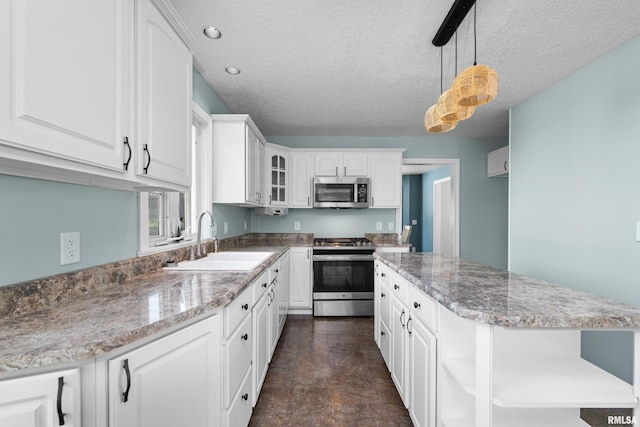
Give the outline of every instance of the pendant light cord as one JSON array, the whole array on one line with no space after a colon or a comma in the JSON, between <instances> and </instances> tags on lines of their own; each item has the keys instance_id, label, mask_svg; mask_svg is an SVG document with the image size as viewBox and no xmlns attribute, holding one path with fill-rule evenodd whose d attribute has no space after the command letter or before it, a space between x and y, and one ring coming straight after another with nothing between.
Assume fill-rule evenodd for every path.
<instances>
[{"instance_id":1,"label":"pendant light cord","mask_svg":"<svg viewBox=\"0 0 640 427\"><path fill-rule=\"evenodd\" d=\"M474 66L478 65L477 64L477 43L476 26L476 22L477 18L476 16L477 6L477 2L478 1L474 2Z\"/></svg>"},{"instance_id":2,"label":"pendant light cord","mask_svg":"<svg viewBox=\"0 0 640 427\"><path fill-rule=\"evenodd\" d=\"M443 90L443 46L440 46L441 49L440 54L441 65L440 74L441 80L440 85L440 89L441 89L440 93L442 96Z\"/></svg>"}]
</instances>

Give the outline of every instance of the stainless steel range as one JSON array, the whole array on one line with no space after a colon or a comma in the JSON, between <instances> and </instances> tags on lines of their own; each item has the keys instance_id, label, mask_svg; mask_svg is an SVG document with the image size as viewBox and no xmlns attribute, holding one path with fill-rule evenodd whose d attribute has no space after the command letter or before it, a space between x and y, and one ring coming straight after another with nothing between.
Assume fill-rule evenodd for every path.
<instances>
[{"instance_id":1,"label":"stainless steel range","mask_svg":"<svg viewBox=\"0 0 640 427\"><path fill-rule=\"evenodd\" d=\"M314 279L313 288L313 316L372 316L374 312L373 296L374 292L374 261L373 256L374 248L371 241L365 238L319 238L314 240L313 255L313 275Z\"/></svg>"}]
</instances>

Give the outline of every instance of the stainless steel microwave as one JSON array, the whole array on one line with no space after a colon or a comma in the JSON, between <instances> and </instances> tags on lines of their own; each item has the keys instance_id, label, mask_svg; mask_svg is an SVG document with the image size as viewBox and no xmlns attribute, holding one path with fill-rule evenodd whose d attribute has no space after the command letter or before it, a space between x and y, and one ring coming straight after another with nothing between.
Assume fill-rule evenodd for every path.
<instances>
[{"instance_id":1,"label":"stainless steel microwave","mask_svg":"<svg viewBox=\"0 0 640 427\"><path fill-rule=\"evenodd\" d=\"M313 181L313 186L314 208L368 208L370 203L370 182L369 178L355 177L315 177Z\"/></svg>"}]
</instances>

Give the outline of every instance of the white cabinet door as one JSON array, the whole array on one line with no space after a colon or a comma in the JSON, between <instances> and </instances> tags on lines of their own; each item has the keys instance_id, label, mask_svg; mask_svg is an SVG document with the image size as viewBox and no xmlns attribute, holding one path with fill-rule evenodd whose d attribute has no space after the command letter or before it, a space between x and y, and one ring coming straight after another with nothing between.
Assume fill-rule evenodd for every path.
<instances>
[{"instance_id":1,"label":"white cabinet door","mask_svg":"<svg viewBox=\"0 0 640 427\"><path fill-rule=\"evenodd\" d=\"M435 427L436 423L435 411L436 397L436 336L429 331L425 325L414 317L410 316L407 327L409 338L409 365L408 369L409 389L409 412L415 427Z\"/></svg>"},{"instance_id":2,"label":"white cabinet door","mask_svg":"<svg viewBox=\"0 0 640 427\"><path fill-rule=\"evenodd\" d=\"M264 141L258 139L257 146L257 167L255 171L256 189L257 189L258 197L257 204L261 206L265 205L268 199L267 196L267 182L264 178L266 171L267 161L266 146Z\"/></svg>"},{"instance_id":3,"label":"white cabinet door","mask_svg":"<svg viewBox=\"0 0 640 427\"><path fill-rule=\"evenodd\" d=\"M315 154L315 171L314 176L340 176L339 170L341 167L341 162L340 153L319 152Z\"/></svg>"},{"instance_id":4,"label":"white cabinet door","mask_svg":"<svg viewBox=\"0 0 640 427\"><path fill-rule=\"evenodd\" d=\"M402 153L373 153L370 155L371 163L371 188L372 186L371 208L400 208L402 204Z\"/></svg>"},{"instance_id":5,"label":"white cabinet door","mask_svg":"<svg viewBox=\"0 0 640 427\"><path fill-rule=\"evenodd\" d=\"M355 152L317 152L315 155L315 176L334 176L338 177L351 176L368 176L368 154Z\"/></svg>"},{"instance_id":6,"label":"white cabinet door","mask_svg":"<svg viewBox=\"0 0 640 427\"><path fill-rule=\"evenodd\" d=\"M292 177L291 179L292 185L291 206L298 208L311 208L313 200L312 197L312 187L314 155L310 153L294 152L291 154L292 172Z\"/></svg>"},{"instance_id":7,"label":"white cabinet door","mask_svg":"<svg viewBox=\"0 0 640 427\"><path fill-rule=\"evenodd\" d=\"M279 288L278 295L278 336L280 336L287 318L290 295L290 255L288 251L281 259L280 269L278 279Z\"/></svg>"},{"instance_id":8,"label":"white cabinet door","mask_svg":"<svg viewBox=\"0 0 640 427\"><path fill-rule=\"evenodd\" d=\"M269 320L268 332L269 336L268 349L268 360L270 362L278 341L279 335L279 310L278 306L279 302L279 285L277 281L274 281L268 294L269 300L268 304L269 316L268 314Z\"/></svg>"},{"instance_id":9,"label":"white cabinet door","mask_svg":"<svg viewBox=\"0 0 640 427\"><path fill-rule=\"evenodd\" d=\"M368 155L369 154L365 153L346 152L342 154L342 169L341 174L344 176L368 176Z\"/></svg>"},{"instance_id":10,"label":"white cabinet door","mask_svg":"<svg viewBox=\"0 0 640 427\"><path fill-rule=\"evenodd\" d=\"M487 174L489 177L494 176L508 175L509 171L509 146L506 146L488 153L487 158Z\"/></svg>"},{"instance_id":11,"label":"white cabinet door","mask_svg":"<svg viewBox=\"0 0 640 427\"><path fill-rule=\"evenodd\" d=\"M268 187L265 197L267 197L266 204L270 206L287 206L289 202L289 194L288 196L289 186L288 182L289 178L288 168L289 169L289 152L271 145L267 145L267 157L266 180Z\"/></svg>"},{"instance_id":12,"label":"white cabinet door","mask_svg":"<svg viewBox=\"0 0 640 427\"><path fill-rule=\"evenodd\" d=\"M251 315L248 315L236 330L228 337L223 346L223 403L225 408L229 407L248 370L251 366L252 354L252 344L253 340Z\"/></svg>"},{"instance_id":13,"label":"white cabinet door","mask_svg":"<svg viewBox=\"0 0 640 427\"><path fill-rule=\"evenodd\" d=\"M219 390L220 378L221 316L216 315L109 361L109 427L172 427L180 425L198 427L218 425L221 419Z\"/></svg>"},{"instance_id":14,"label":"white cabinet door","mask_svg":"<svg viewBox=\"0 0 640 427\"><path fill-rule=\"evenodd\" d=\"M69 0L62 2L43 0L5 0L0 3L0 77L0 144L117 171L123 171L123 159L127 153L122 139L129 134L130 101L128 95L132 90L129 77L130 64L129 33L130 2L123 0Z\"/></svg>"},{"instance_id":15,"label":"white cabinet door","mask_svg":"<svg viewBox=\"0 0 640 427\"><path fill-rule=\"evenodd\" d=\"M255 132L248 126L246 126L246 141L245 139L246 149L245 179L246 181L245 198L246 202L250 203L257 204L259 199L258 190L258 182L257 178L259 161L259 141Z\"/></svg>"},{"instance_id":16,"label":"white cabinet door","mask_svg":"<svg viewBox=\"0 0 640 427\"><path fill-rule=\"evenodd\" d=\"M290 250L290 290L289 307L294 308L299 308L312 309L312 256L310 247L292 247Z\"/></svg>"},{"instance_id":17,"label":"white cabinet door","mask_svg":"<svg viewBox=\"0 0 640 427\"><path fill-rule=\"evenodd\" d=\"M80 381L78 369L67 370L3 381L0 382L0 425L10 427L50 427L62 425L74 427L81 426L81 398Z\"/></svg>"},{"instance_id":18,"label":"white cabinet door","mask_svg":"<svg viewBox=\"0 0 640 427\"><path fill-rule=\"evenodd\" d=\"M397 298L393 297L391 304L391 312L390 329L391 337L391 376L404 403L408 406L407 381L406 382L408 356L406 338L407 340L406 325L409 315L407 307Z\"/></svg>"},{"instance_id":19,"label":"white cabinet door","mask_svg":"<svg viewBox=\"0 0 640 427\"><path fill-rule=\"evenodd\" d=\"M253 315L253 344L252 391L253 401L251 406L255 406L263 383L267 372L269 357L269 316L270 312L269 309L270 287L262 296L253 308L252 317Z\"/></svg>"},{"instance_id":20,"label":"white cabinet door","mask_svg":"<svg viewBox=\"0 0 640 427\"><path fill-rule=\"evenodd\" d=\"M136 77L136 139L135 143L136 157L136 173L142 176L188 188L191 182L191 143L192 57L190 52L150 0L137 0L136 5L136 29L135 38L137 50Z\"/></svg>"}]
</instances>

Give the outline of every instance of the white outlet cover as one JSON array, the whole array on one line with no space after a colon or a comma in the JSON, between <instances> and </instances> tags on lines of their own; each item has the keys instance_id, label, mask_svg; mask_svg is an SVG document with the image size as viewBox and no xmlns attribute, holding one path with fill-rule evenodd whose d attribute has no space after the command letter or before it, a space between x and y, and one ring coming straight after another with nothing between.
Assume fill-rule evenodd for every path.
<instances>
[{"instance_id":1,"label":"white outlet cover","mask_svg":"<svg viewBox=\"0 0 640 427\"><path fill-rule=\"evenodd\" d=\"M301 225L300 221L294 221L294 231L299 231L301 226Z\"/></svg>"},{"instance_id":2,"label":"white outlet cover","mask_svg":"<svg viewBox=\"0 0 640 427\"><path fill-rule=\"evenodd\" d=\"M64 265L76 263L80 262L80 232L68 232L66 233L60 233L60 265Z\"/></svg>"},{"instance_id":3,"label":"white outlet cover","mask_svg":"<svg viewBox=\"0 0 640 427\"><path fill-rule=\"evenodd\" d=\"M394 224L393 222L389 222L388 225L388 230L393 230L394 228Z\"/></svg>"},{"instance_id":4,"label":"white outlet cover","mask_svg":"<svg viewBox=\"0 0 640 427\"><path fill-rule=\"evenodd\" d=\"M380 222L376 222L376 229L377 231L381 231L382 229L382 222L378 221Z\"/></svg>"}]
</instances>

